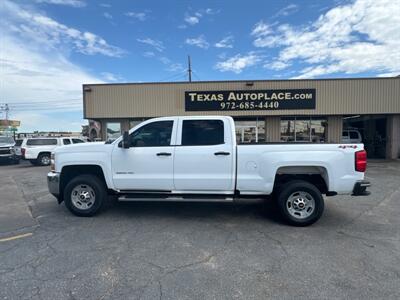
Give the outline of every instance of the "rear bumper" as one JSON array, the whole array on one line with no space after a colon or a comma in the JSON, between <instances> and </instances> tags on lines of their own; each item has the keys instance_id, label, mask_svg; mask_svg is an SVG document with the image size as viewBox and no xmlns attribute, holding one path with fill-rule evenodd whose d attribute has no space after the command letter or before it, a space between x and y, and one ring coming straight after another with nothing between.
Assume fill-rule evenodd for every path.
<instances>
[{"instance_id":1,"label":"rear bumper","mask_svg":"<svg viewBox=\"0 0 400 300\"><path fill-rule=\"evenodd\" d=\"M365 196L370 195L370 192L366 189L371 186L370 182L365 180L360 180L362 181L357 181L354 186L352 195L355 196Z\"/></svg>"},{"instance_id":2,"label":"rear bumper","mask_svg":"<svg viewBox=\"0 0 400 300\"><path fill-rule=\"evenodd\" d=\"M53 195L58 199L60 196L60 173L50 172L47 175L47 180L48 188L49 192Z\"/></svg>"}]
</instances>

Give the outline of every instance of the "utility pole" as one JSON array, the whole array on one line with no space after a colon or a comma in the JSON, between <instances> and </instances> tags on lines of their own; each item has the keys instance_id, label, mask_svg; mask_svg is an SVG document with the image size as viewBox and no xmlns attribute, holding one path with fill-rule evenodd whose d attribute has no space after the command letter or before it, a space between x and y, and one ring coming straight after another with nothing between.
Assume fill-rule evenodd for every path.
<instances>
[{"instance_id":1,"label":"utility pole","mask_svg":"<svg viewBox=\"0 0 400 300\"><path fill-rule=\"evenodd\" d=\"M9 109L10 111L8 104L5 104L0 106L0 111L4 111L5 117L5 119L8 125L9 113Z\"/></svg>"},{"instance_id":2,"label":"utility pole","mask_svg":"<svg viewBox=\"0 0 400 300\"><path fill-rule=\"evenodd\" d=\"M192 80L192 74L191 63L191 59L189 55L188 56L188 78L190 83Z\"/></svg>"}]
</instances>

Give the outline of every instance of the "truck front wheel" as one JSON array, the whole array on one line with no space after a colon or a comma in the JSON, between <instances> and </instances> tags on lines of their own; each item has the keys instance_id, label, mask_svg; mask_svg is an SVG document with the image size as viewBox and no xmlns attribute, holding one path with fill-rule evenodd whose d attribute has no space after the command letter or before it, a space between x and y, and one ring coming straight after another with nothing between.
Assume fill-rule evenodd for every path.
<instances>
[{"instance_id":1,"label":"truck front wheel","mask_svg":"<svg viewBox=\"0 0 400 300\"><path fill-rule=\"evenodd\" d=\"M322 215L324 208L324 201L321 193L316 186L308 182L301 180L293 180L281 186L278 192L277 198L279 209L284 219L290 224L296 226L305 226L310 225L317 221Z\"/></svg>"},{"instance_id":2,"label":"truck front wheel","mask_svg":"<svg viewBox=\"0 0 400 300\"><path fill-rule=\"evenodd\" d=\"M72 179L66 186L64 190L64 201L66 206L73 214L77 216L88 217L95 215L101 208L106 200L107 196L107 192L105 188L104 184L97 176L91 175L81 175Z\"/></svg>"}]
</instances>

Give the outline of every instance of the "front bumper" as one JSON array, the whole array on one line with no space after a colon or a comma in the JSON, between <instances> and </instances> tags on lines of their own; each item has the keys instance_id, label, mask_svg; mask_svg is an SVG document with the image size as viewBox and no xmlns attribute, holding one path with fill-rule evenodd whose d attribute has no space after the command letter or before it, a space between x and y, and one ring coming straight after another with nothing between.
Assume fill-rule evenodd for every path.
<instances>
[{"instance_id":1,"label":"front bumper","mask_svg":"<svg viewBox=\"0 0 400 300\"><path fill-rule=\"evenodd\" d=\"M366 196L371 194L369 193L371 192L367 191L367 187L371 186L370 182L365 180L360 180L362 181L357 181L354 186L353 191L353 196Z\"/></svg>"},{"instance_id":2,"label":"front bumper","mask_svg":"<svg viewBox=\"0 0 400 300\"><path fill-rule=\"evenodd\" d=\"M47 180L48 188L49 192L53 195L58 199L59 199L60 195L60 173L50 172L47 174Z\"/></svg>"}]
</instances>

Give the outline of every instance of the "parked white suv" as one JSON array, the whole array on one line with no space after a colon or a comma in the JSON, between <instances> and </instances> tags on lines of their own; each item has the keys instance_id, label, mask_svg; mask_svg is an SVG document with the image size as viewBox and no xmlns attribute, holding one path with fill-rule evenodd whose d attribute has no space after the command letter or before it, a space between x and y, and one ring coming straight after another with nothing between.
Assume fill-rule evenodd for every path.
<instances>
[{"instance_id":1,"label":"parked white suv","mask_svg":"<svg viewBox=\"0 0 400 300\"><path fill-rule=\"evenodd\" d=\"M56 147L61 146L82 143L86 142L81 138L73 137L40 137L38 138L28 138L24 139L21 146L21 150L22 158L30 161L34 165L39 165L43 166L50 165L51 159L51 152L55 150Z\"/></svg>"},{"instance_id":2,"label":"parked white suv","mask_svg":"<svg viewBox=\"0 0 400 300\"><path fill-rule=\"evenodd\" d=\"M362 137L360 133L357 129L344 129L342 135L342 142L345 143L362 143Z\"/></svg>"}]
</instances>

